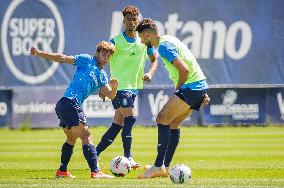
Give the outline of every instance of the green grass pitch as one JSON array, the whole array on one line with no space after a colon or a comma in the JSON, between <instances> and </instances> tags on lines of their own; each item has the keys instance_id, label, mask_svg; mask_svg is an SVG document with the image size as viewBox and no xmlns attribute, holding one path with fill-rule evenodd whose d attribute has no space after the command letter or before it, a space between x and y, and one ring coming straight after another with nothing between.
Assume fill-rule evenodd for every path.
<instances>
[{"instance_id":1,"label":"green grass pitch","mask_svg":"<svg viewBox=\"0 0 284 188\"><path fill-rule=\"evenodd\" d=\"M171 166L178 163L182 163L187 165L191 168L193 176L191 181L187 184L182 186L189 187L284 187L284 127L272 127L182 127L180 143ZM133 152L135 159L141 164L142 168L131 172L127 177L108 180L99 180L91 179L87 164L83 157L80 139L77 143L69 167L70 172L77 177L75 180L65 179L54 179L54 174L59 164L61 146L65 140L65 135L61 129L41 130L31 130L25 131L4 129L0 129L0 187L144 187L183 187L172 184L169 178L159 178L143 180L136 179L137 174L142 173L144 165L153 163L156 154L157 134L157 129L152 127L148 128L136 126L133 131ZM122 148L120 134L114 143L105 151L101 155L100 165L105 172L110 174L109 167L110 160L115 156L122 155ZM93 135L94 143L97 144L102 135L106 131L106 127L96 127L90 129Z\"/></svg>"}]
</instances>

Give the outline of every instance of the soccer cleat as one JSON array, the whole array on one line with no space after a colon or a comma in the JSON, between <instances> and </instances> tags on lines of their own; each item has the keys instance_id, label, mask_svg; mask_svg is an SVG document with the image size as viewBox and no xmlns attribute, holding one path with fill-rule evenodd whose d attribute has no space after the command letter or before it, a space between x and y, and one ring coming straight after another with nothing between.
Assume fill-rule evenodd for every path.
<instances>
[{"instance_id":1,"label":"soccer cleat","mask_svg":"<svg viewBox=\"0 0 284 188\"><path fill-rule=\"evenodd\" d=\"M129 157L128 160L130 161L131 167L131 168L135 170L136 169L140 167L140 165L135 161L134 160L132 157Z\"/></svg>"},{"instance_id":2,"label":"soccer cleat","mask_svg":"<svg viewBox=\"0 0 284 188\"><path fill-rule=\"evenodd\" d=\"M57 170L55 178L71 178L72 179L76 177L74 176L71 174L69 174L71 173L67 171L65 172L58 170Z\"/></svg>"},{"instance_id":3,"label":"soccer cleat","mask_svg":"<svg viewBox=\"0 0 284 188\"><path fill-rule=\"evenodd\" d=\"M101 178L110 179L115 177L107 174L105 174L99 171L100 172L94 173L96 172L91 172L91 178L93 178L97 179Z\"/></svg>"},{"instance_id":4,"label":"soccer cleat","mask_svg":"<svg viewBox=\"0 0 284 188\"><path fill-rule=\"evenodd\" d=\"M160 167L155 167L154 165L152 166L147 170L145 171L146 172L137 176L138 179L145 179L159 177L164 177L168 176L165 174L167 174L166 170L164 166Z\"/></svg>"},{"instance_id":5,"label":"soccer cleat","mask_svg":"<svg viewBox=\"0 0 284 188\"><path fill-rule=\"evenodd\" d=\"M168 177L169 175L169 167L165 167L166 173L162 174L161 178L162 177ZM154 165L145 165L144 168L146 171L152 167Z\"/></svg>"}]
</instances>

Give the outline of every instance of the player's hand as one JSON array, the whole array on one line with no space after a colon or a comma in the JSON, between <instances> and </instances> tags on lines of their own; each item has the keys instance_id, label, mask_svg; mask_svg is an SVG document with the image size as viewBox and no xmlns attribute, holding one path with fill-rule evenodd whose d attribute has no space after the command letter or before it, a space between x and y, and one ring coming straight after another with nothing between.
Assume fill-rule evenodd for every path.
<instances>
[{"instance_id":1,"label":"player's hand","mask_svg":"<svg viewBox=\"0 0 284 188\"><path fill-rule=\"evenodd\" d=\"M142 79L146 82L150 82L152 78L152 75L149 73L147 73L143 75Z\"/></svg>"},{"instance_id":2,"label":"player's hand","mask_svg":"<svg viewBox=\"0 0 284 188\"><path fill-rule=\"evenodd\" d=\"M34 47L31 47L30 52L31 55L36 56L38 55L38 49Z\"/></svg>"},{"instance_id":3,"label":"player's hand","mask_svg":"<svg viewBox=\"0 0 284 188\"><path fill-rule=\"evenodd\" d=\"M118 86L118 80L116 78L112 78L109 82L109 85L113 88L117 88Z\"/></svg>"},{"instance_id":4,"label":"player's hand","mask_svg":"<svg viewBox=\"0 0 284 188\"><path fill-rule=\"evenodd\" d=\"M202 102L201 106L205 106L209 104L210 100L210 98L206 93L205 95Z\"/></svg>"},{"instance_id":5,"label":"player's hand","mask_svg":"<svg viewBox=\"0 0 284 188\"><path fill-rule=\"evenodd\" d=\"M99 96L103 101L104 103L105 101L106 95L104 95L101 91L100 89Z\"/></svg>"}]
</instances>

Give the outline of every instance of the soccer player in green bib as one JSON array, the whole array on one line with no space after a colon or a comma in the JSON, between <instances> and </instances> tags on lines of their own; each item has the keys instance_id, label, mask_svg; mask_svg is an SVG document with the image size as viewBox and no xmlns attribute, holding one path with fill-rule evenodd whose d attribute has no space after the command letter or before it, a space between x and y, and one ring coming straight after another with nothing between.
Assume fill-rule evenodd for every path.
<instances>
[{"instance_id":1,"label":"soccer player in green bib","mask_svg":"<svg viewBox=\"0 0 284 188\"><path fill-rule=\"evenodd\" d=\"M158 64L157 59L157 55L151 46L146 46L142 43L136 31L136 28L139 22L139 9L134 6L126 6L122 12L124 18L123 21L125 30L110 40L115 46L116 50L111 59L110 60L110 73L112 78L116 78L119 82L118 91L116 97L111 101L115 110L115 114L113 119L113 123L102 137L97 147L97 155L99 156L114 140L121 130L121 134L124 152L124 156L129 159L132 169L139 168L139 164L134 160L131 152L132 138L132 128L136 120L134 116L134 102L139 90L143 88L143 81L149 82L157 68ZM147 54L151 63L149 71L144 75L144 70Z\"/></svg>"},{"instance_id":2,"label":"soccer player in green bib","mask_svg":"<svg viewBox=\"0 0 284 188\"><path fill-rule=\"evenodd\" d=\"M206 82L206 78L195 58L185 44L175 37L167 35L161 36L158 31L155 22L148 18L142 20L137 27L138 32L142 42L146 45L150 45L156 48L162 59L167 70L168 70L170 79L173 81L176 91L172 97L167 102L159 113L156 120L158 128L158 136L157 155L154 164L145 166L146 172L137 176L140 178L152 178L162 176L168 176L170 163L172 159L180 139L180 123L191 114L193 110L199 110L200 107L207 105L210 100L206 92L208 88L208 84Z\"/></svg>"}]
</instances>

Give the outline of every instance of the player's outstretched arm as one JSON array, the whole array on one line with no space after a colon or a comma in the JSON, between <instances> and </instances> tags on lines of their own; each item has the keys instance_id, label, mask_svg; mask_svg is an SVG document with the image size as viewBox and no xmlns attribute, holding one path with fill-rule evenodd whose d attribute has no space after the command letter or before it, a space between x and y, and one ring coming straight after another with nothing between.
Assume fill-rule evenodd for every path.
<instances>
[{"instance_id":1,"label":"player's outstretched arm","mask_svg":"<svg viewBox=\"0 0 284 188\"><path fill-rule=\"evenodd\" d=\"M59 63L63 63L74 64L74 60L73 56L68 56L63 54L48 52L43 51L36 49L38 48L32 47L31 46L30 53L31 55L43 58L47 60L54 61Z\"/></svg>"},{"instance_id":2,"label":"player's outstretched arm","mask_svg":"<svg viewBox=\"0 0 284 188\"><path fill-rule=\"evenodd\" d=\"M150 61L150 68L148 72L144 74L142 79L147 82L150 82L158 67L158 57L157 59L158 55L155 53L152 55L150 55L148 56Z\"/></svg>"},{"instance_id":3,"label":"player's outstretched arm","mask_svg":"<svg viewBox=\"0 0 284 188\"><path fill-rule=\"evenodd\" d=\"M108 85L103 86L100 90L99 96L104 100L104 97L101 96L105 96L112 100L116 97L117 90L118 84L118 80L116 79L111 79Z\"/></svg>"}]
</instances>

